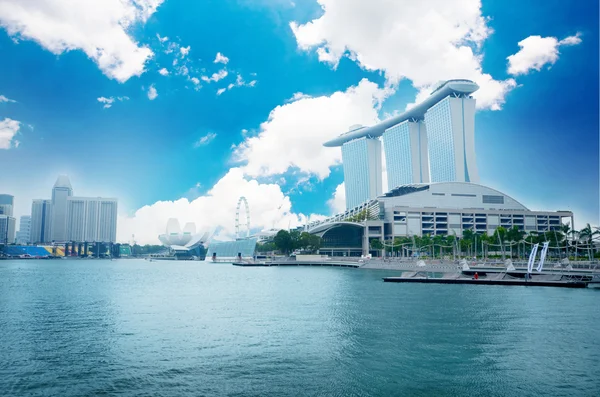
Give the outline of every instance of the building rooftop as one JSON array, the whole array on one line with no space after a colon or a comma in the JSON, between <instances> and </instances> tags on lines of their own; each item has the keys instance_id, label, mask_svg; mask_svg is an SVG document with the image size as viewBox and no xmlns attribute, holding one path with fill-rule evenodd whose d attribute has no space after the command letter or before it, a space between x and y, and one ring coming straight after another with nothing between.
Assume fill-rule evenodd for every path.
<instances>
[{"instance_id":1,"label":"building rooftop","mask_svg":"<svg viewBox=\"0 0 600 397\"><path fill-rule=\"evenodd\" d=\"M377 137L382 135L386 129L403 122L407 120L423 120L424 116L428 109L446 97L450 95L464 96L469 95L478 90L479 86L473 81L462 79L456 79L443 82L437 87L427 99L399 115L383 121L374 126L368 127L362 127L354 126L349 129L351 130L323 144L327 147L336 147L354 139L365 137Z\"/></svg>"},{"instance_id":2,"label":"building rooftop","mask_svg":"<svg viewBox=\"0 0 600 397\"><path fill-rule=\"evenodd\" d=\"M66 175L59 175L54 185L54 188L67 188L72 190L72 187L70 183L69 177Z\"/></svg>"}]
</instances>

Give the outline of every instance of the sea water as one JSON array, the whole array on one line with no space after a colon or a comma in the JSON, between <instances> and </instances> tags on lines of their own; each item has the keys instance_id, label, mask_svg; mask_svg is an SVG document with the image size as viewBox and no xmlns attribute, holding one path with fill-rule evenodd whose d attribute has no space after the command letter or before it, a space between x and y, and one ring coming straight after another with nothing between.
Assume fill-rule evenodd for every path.
<instances>
[{"instance_id":1,"label":"sea water","mask_svg":"<svg viewBox=\"0 0 600 397\"><path fill-rule=\"evenodd\" d=\"M124 260L40 260L0 261L0 396L77 396L100 395L146 396L460 396L597 396L600 390L600 291L556 288L383 283L382 277L396 274L389 271L318 267L269 267L243 268L225 264L199 262Z\"/></svg>"}]
</instances>

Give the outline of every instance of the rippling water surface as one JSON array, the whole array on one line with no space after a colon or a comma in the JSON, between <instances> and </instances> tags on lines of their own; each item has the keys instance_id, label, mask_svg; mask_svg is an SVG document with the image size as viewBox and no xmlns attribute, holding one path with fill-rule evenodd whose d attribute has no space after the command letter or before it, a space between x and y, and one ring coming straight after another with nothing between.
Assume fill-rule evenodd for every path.
<instances>
[{"instance_id":1,"label":"rippling water surface","mask_svg":"<svg viewBox=\"0 0 600 397\"><path fill-rule=\"evenodd\" d=\"M339 396L525 396L532 395L600 396L600 291L526 287L396 284L382 283L385 271L323 268L240 268L229 265L192 262L148 262L137 260L101 261L89 260L33 261L0 261L0 395L81 396L87 395L194 396L334 395Z\"/></svg>"}]
</instances>

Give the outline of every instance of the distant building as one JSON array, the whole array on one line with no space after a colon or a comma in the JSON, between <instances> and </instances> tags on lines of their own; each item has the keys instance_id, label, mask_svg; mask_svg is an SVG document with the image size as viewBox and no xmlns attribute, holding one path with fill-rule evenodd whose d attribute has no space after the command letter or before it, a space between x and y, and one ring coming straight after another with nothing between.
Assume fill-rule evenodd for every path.
<instances>
[{"instance_id":1,"label":"distant building","mask_svg":"<svg viewBox=\"0 0 600 397\"><path fill-rule=\"evenodd\" d=\"M52 241L52 200L40 199L34 199L32 203L31 217L30 240L31 243L48 243Z\"/></svg>"},{"instance_id":2,"label":"distant building","mask_svg":"<svg viewBox=\"0 0 600 397\"><path fill-rule=\"evenodd\" d=\"M99 197L95 198L69 196L66 200L67 205L66 208L67 218L66 222L67 240L72 241L107 242L116 242L117 214L117 199L113 198L103 198Z\"/></svg>"},{"instance_id":3,"label":"distant building","mask_svg":"<svg viewBox=\"0 0 600 397\"><path fill-rule=\"evenodd\" d=\"M52 200L37 199L32 202L30 242L35 243L65 242L69 241L84 242L116 242L117 218L117 199L96 197L74 197L72 187L68 176L60 175L52 188Z\"/></svg>"},{"instance_id":4,"label":"distant building","mask_svg":"<svg viewBox=\"0 0 600 397\"><path fill-rule=\"evenodd\" d=\"M349 209L359 205L367 200L375 198L382 193L382 172L381 149L381 142L377 139L373 139L366 137L362 137L342 144L342 156L344 167L344 176L346 199L346 207Z\"/></svg>"},{"instance_id":5,"label":"distant building","mask_svg":"<svg viewBox=\"0 0 600 397\"><path fill-rule=\"evenodd\" d=\"M20 217L19 231L16 234L16 244L26 244L30 243L31 221L31 216L25 215Z\"/></svg>"},{"instance_id":6,"label":"distant building","mask_svg":"<svg viewBox=\"0 0 600 397\"><path fill-rule=\"evenodd\" d=\"M67 226L67 199L73 195L73 190L68 177L65 175L60 175L54 185L52 192L52 203L53 207L52 222L52 241L61 242L67 241L68 237Z\"/></svg>"},{"instance_id":7,"label":"distant building","mask_svg":"<svg viewBox=\"0 0 600 397\"><path fill-rule=\"evenodd\" d=\"M0 215L0 244L13 244L15 241L15 231L16 221L14 217L6 215Z\"/></svg>"},{"instance_id":8,"label":"distant building","mask_svg":"<svg viewBox=\"0 0 600 397\"><path fill-rule=\"evenodd\" d=\"M14 198L12 195L4 194L0 194L0 215L4 215L11 216L12 218L13 214Z\"/></svg>"}]
</instances>

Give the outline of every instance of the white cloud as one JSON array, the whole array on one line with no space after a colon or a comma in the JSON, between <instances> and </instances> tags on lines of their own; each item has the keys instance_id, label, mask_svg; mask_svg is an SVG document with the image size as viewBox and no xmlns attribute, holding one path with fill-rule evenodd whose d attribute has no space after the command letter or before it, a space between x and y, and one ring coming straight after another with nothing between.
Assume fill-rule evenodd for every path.
<instances>
[{"instance_id":1,"label":"white cloud","mask_svg":"<svg viewBox=\"0 0 600 397\"><path fill-rule=\"evenodd\" d=\"M196 85L199 85L200 84L200 80L196 77L192 77L190 80Z\"/></svg>"},{"instance_id":2,"label":"white cloud","mask_svg":"<svg viewBox=\"0 0 600 397\"><path fill-rule=\"evenodd\" d=\"M170 38L166 37L168 36L162 37L158 34L156 35L158 39L161 43L165 43Z\"/></svg>"},{"instance_id":3,"label":"white cloud","mask_svg":"<svg viewBox=\"0 0 600 397\"><path fill-rule=\"evenodd\" d=\"M5 118L4 120L0 121L0 149L9 149L14 146L14 147L18 147L19 143L17 140L13 141L14 136L19 132L20 122L9 118Z\"/></svg>"},{"instance_id":4,"label":"white cloud","mask_svg":"<svg viewBox=\"0 0 600 397\"><path fill-rule=\"evenodd\" d=\"M148 91L147 95L150 100L153 100L157 98L158 96L158 94L156 88L155 89L154 85L151 85Z\"/></svg>"},{"instance_id":5,"label":"white cloud","mask_svg":"<svg viewBox=\"0 0 600 397\"><path fill-rule=\"evenodd\" d=\"M242 169L233 168L204 195L199 197L192 201L184 198L174 201L160 201L148 206L138 209L132 217L118 217L118 241L129 241L133 234L138 243L142 244L151 243L158 243L157 236L165 231L167 220L172 217L179 219L181 223L190 222L195 222L198 228L223 228L219 235L234 237L235 212L239 196L245 196L249 204L251 219L251 228L254 230L295 227L305 224L308 216L292 213L290 199L283 194L279 185L275 184L262 184L254 180L245 179ZM323 219L322 215L311 215L309 219L314 220Z\"/></svg>"},{"instance_id":6,"label":"white cloud","mask_svg":"<svg viewBox=\"0 0 600 397\"><path fill-rule=\"evenodd\" d=\"M560 54L559 49L560 46L566 46L577 45L582 41L578 33L577 35L568 37L560 41L554 37L542 37L538 35L529 36L518 43L520 50L515 54L508 56L508 73L514 75L526 74L533 70L540 71L545 64L552 65L558 60Z\"/></svg>"},{"instance_id":7,"label":"white cloud","mask_svg":"<svg viewBox=\"0 0 600 397\"><path fill-rule=\"evenodd\" d=\"M391 84L403 78L411 79L414 86L421 91L441 80L460 78L472 79L481 87L475 94L479 108L500 109L506 95L517 84L511 79L500 82L482 70L480 48L486 38L491 34L486 18L481 15L481 0L430 0L417 2L410 0L374 0L367 2L360 0L318 0L324 12L320 17L302 25L295 22L290 24L300 48L306 50L316 48L319 59L336 67L341 57L346 56L360 64L365 70L381 70Z\"/></svg>"},{"instance_id":8,"label":"white cloud","mask_svg":"<svg viewBox=\"0 0 600 397\"><path fill-rule=\"evenodd\" d=\"M129 97L125 96L121 96L123 97L101 97L97 98L97 101L104 104L103 108L107 109L111 107L115 101L122 101L129 100Z\"/></svg>"},{"instance_id":9,"label":"white cloud","mask_svg":"<svg viewBox=\"0 0 600 397\"><path fill-rule=\"evenodd\" d=\"M217 95L220 95L226 91L226 90L230 90L236 87L254 87L257 82L258 81L254 80L248 83L246 83L241 75L242 74L237 74L236 81L235 83L230 83L226 88L222 88L217 91Z\"/></svg>"},{"instance_id":10,"label":"white cloud","mask_svg":"<svg viewBox=\"0 0 600 397\"><path fill-rule=\"evenodd\" d=\"M0 95L0 103L6 102L9 103L14 103L17 101L7 98L6 96L2 95Z\"/></svg>"},{"instance_id":11,"label":"white cloud","mask_svg":"<svg viewBox=\"0 0 600 397\"><path fill-rule=\"evenodd\" d=\"M343 182L337 186L332 198L327 201L327 203L331 210L333 214L337 214L345 211L346 209L345 190L345 186Z\"/></svg>"},{"instance_id":12,"label":"white cloud","mask_svg":"<svg viewBox=\"0 0 600 397\"><path fill-rule=\"evenodd\" d=\"M182 57L184 57L188 55L190 51L191 47L192 46L187 46L189 47L180 47L180 52Z\"/></svg>"},{"instance_id":13,"label":"white cloud","mask_svg":"<svg viewBox=\"0 0 600 397\"><path fill-rule=\"evenodd\" d=\"M163 68L159 70L159 73L164 76L166 76L170 73L169 72L166 68Z\"/></svg>"},{"instance_id":14,"label":"white cloud","mask_svg":"<svg viewBox=\"0 0 600 397\"><path fill-rule=\"evenodd\" d=\"M302 99L307 98L311 98L311 96L303 93L301 92L297 92L293 94L292 98L289 99L285 102L293 102Z\"/></svg>"},{"instance_id":15,"label":"white cloud","mask_svg":"<svg viewBox=\"0 0 600 397\"><path fill-rule=\"evenodd\" d=\"M225 56L219 52L218 52L214 61L214 63L219 63L226 64L229 62L229 58Z\"/></svg>"},{"instance_id":16,"label":"white cloud","mask_svg":"<svg viewBox=\"0 0 600 397\"><path fill-rule=\"evenodd\" d=\"M153 52L146 46L141 46L127 33L137 24L143 24L156 10L163 0L89 0L85 1L47 0L26 1L20 0L1 0L0 5L0 25L6 29L9 35L25 39L34 40L44 48L57 55L70 50L81 50L96 63L102 72L109 77L125 83L132 76L140 76L144 71L146 61L153 56Z\"/></svg>"},{"instance_id":17,"label":"white cloud","mask_svg":"<svg viewBox=\"0 0 600 397\"><path fill-rule=\"evenodd\" d=\"M302 172L317 175L321 180L330 174L329 167L342 161L340 148L328 148L321 146L324 142L337 136L354 124L372 125L378 122L378 111L383 100L392 92L388 89L381 89L373 82L363 79L357 86L351 87L344 92L336 92L329 96L305 98L279 106L272 110L267 121L261 124L259 134L245 139L234 152L234 160L248 163L242 168L248 175L256 177L285 173L289 168L297 168Z\"/></svg>"},{"instance_id":18,"label":"white cloud","mask_svg":"<svg viewBox=\"0 0 600 397\"><path fill-rule=\"evenodd\" d=\"M209 132L207 135L203 136L194 143L194 148L196 148L207 145L213 140L216 138L217 134L215 133Z\"/></svg>"},{"instance_id":19,"label":"white cloud","mask_svg":"<svg viewBox=\"0 0 600 397\"><path fill-rule=\"evenodd\" d=\"M213 73L211 77L203 76L200 78L204 81L209 83L212 81L217 82L223 79L228 76L228 73L226 69L222 69L216 73Z\"/></svg>"}]
</instances>

